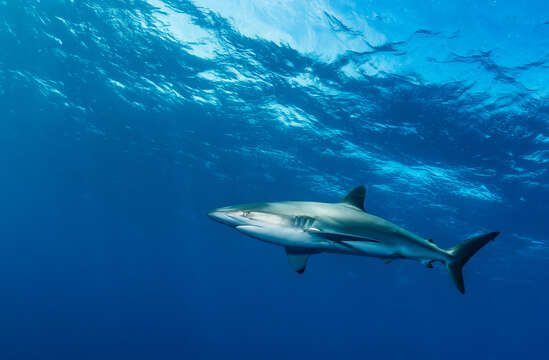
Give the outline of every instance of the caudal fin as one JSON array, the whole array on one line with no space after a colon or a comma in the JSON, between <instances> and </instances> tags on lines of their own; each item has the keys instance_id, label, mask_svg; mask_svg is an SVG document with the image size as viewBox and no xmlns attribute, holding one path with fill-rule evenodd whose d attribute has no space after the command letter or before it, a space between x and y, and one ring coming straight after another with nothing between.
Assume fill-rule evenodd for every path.
<instances>
[{"instance_id":1,"label":"caudal fin","mask_svg":"<svg viewBox=\"0 0 549 360\"><path fill-rule=\"evenodd\" d=\"M462 269L466 262L481 248L499 235L499 232L493 232L481 235L468 239L457 244L448 250L448 252L451 256L450 260L446 263L447 270L455 285L462 294L464 294L465 290L462 272Z\"/></svg>"}]
</instances>

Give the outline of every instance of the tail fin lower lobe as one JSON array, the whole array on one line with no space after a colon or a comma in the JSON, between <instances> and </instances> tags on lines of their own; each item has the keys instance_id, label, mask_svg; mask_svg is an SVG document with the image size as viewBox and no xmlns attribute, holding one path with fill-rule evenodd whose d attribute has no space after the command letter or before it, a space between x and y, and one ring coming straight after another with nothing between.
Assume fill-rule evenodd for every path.
<instances>
[{"instance_id":1,"label":"tail fin lower lobe","mask_svg":"<svg viewBox=\"0 0 549 360\"><path fill-rule=\"evenodd\" d=\"M446 264L447 270L455 285L460 292L464 294L465 290L463 277L462 273L462 269L466 262L481 248L499 235L499 232L492 232L486 234L473 237L457 244L448 250L448 252L452 257Z\"/></svg>"}]
</instances>

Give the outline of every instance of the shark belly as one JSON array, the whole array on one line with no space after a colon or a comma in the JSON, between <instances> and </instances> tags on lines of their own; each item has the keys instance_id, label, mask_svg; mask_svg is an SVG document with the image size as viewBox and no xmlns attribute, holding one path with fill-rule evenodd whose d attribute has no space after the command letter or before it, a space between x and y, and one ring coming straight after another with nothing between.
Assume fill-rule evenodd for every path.
<instances>
[{"instance_id":1,"label":"shark belly","mask_svg":"<svg viewBox=\"0 0 549 360\"><path fill-rule=\"evenodd\" d=\"M378 243L363 241L365 242L357 241L343 241L330 244L332 245L324 250L327 252L360 256L375 257L385 259L394 258L398 258L402 257L398 253L395 247L390 244Z\"/></svg>"},{"instance_id":2,"label":"shark belly","mask_svg":"<svg viewBox=\"0 0 549 360\"><path fill-rule=\"evenodd\" d=\"M344 254L360 256L376 257L384 259L393 258L400 258L404 256L399 252L399 248L392 243L378 241L335 241L318 236L313 232L305 231L299 228L268 224L263 224L259 225L245 225L237 226L236 229L242 233L249 236L268 243L289 248L296 248L309 249L322 252Z\"/></svg>"},{"instance_id":3,"label":"shark belly","mask_svg":"<svg viewBox=\"0 0 549 360\"><path fill-rule=\"evenodd\" d=\"M235 227L237 230L249 236L265 242L281 246L295 248L308 248L323 251L331 246L330 242L327 240L319 238L301 229L277 225L243 225Z\"/></svg>"}]
</instances>

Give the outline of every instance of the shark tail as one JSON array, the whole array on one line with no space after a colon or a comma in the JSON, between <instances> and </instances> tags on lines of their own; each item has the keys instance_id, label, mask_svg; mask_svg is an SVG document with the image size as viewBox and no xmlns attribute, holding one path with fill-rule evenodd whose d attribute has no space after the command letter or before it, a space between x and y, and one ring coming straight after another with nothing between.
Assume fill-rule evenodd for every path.
<instances>
[{"instance_id":1,"label":"shark tail","mask_svg":"<svg viewBox=\"0 0 549 360\"><path fill-rule=\"evenodd\" d=\"M493 232L473 237L456 244L447 251L451 258L446 263L447 270L457 289L464 295L465 291L462 269L468 260L480 249L489 242L498 236L500 232Z\"/></svg>"}]
</instances>

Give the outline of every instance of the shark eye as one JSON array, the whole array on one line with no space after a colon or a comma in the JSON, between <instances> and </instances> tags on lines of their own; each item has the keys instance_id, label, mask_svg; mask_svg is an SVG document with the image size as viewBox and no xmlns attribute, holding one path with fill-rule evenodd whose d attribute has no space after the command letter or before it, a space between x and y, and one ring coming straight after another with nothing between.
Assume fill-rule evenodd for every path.
<instances>
[{"instance_id":1,"label":"shark eye","mask_svg":"<svg viewBox=\"0 0 549 360\"><path fill-rule=\"evenodd\" d=\"M243 211L242 216L244 217L248 217L250 215L250 211Z\"/></svg>"}]
</instances>

